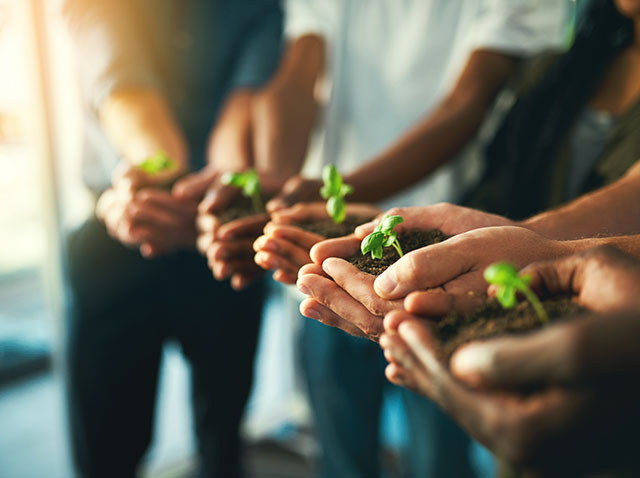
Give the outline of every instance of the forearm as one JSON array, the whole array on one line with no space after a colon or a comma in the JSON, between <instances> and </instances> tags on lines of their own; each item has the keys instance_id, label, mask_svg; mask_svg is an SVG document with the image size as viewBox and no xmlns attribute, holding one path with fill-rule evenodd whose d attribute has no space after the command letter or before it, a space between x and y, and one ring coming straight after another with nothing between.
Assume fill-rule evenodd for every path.
<instances>
[{"instance_id":1,"label":"forearm","mask_svg":"<svg viewBox=\"0 0 640 478\"><path fill-rule=\"evenodd\" d=\"M640 234L640 178L640 160L629 170L627 174L615 183L583 196L560 208L537 215L527 220L523 221L521 225L550 238L564 240L587 237Z\"/></svg>"},{"instance_id":2,"label":"forearm","mask_svg":"<svg viewBox=\"0 0 640 478\"><path fill-rule=\"evenodd\" d=\"M112 144L122 158L133 164L138 164L146 158L160 150L165 151L173 160L177 161L181 169L187 169L187 147L186 140L167 102L162 93L156 90L143 88L113 91L102 104L99 110L100 123Z\"/></svg>"},{"instance_id":3,"label":"forearm","mask_svg":"<svg viewBox=\"0 0 640 478\"><path fill-rule=\"evenodd\" d=\"M353 200L375 202L397 193L415 183L455 156L475 135L488 109L499 90L503 87L515 67L515 60L503 54L481 50L472 53L463 72L452 90L440 104L413 128L388 149L346 177L346 182L354 186Z\"/></svg>"}]
</instances>

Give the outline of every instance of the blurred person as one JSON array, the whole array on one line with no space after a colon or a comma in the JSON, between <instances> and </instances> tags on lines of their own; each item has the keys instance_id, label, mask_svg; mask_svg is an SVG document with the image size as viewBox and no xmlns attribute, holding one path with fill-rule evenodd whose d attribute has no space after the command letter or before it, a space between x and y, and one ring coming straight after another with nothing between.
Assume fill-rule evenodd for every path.
<instances>
[{"instance_id":1,"label":"blurred person","mask_svg":"<svg viewBox=\"0 0 640 478\"><path fill-rule=\"evenodd\" d=\"M199 467L202 476L232 477L241 475L239 424L250 388L263 291L260 281L241 293L235 293L227 282L216 282L195 249L197 205L216 171L250 166L242 153L250 129L252 92L267 80L278 63L281 45L282 15L277 0L220 1L122 0L65 0L64 11L78 50L80 72L87 103L87 140L83 170L85 182L99 200L96 214L68 239L68 272L71 301L67 324L66 360L73 455L79 476L134 477L151 439L159 366L164 342L176 339L191 367L192 401ZM148 172L141 168L143 161L161 150L171 159L167 170ZM233 366L218 366L233 356Z\"/></svg>"},{"instance_id":2,"label":"blurred person","mask_svg":"<svg viewBox=\"0 0 640 478\"><path fill-rule=\"evenodd\" d=\"M637 426L640 420L636 405L639 397L638 377L640 360L637 344L640 334L640 261L610 247L601 247L557 260L531 264L520 273L532 275L532 287L542 296L569 294L581 305L590 310L585 316L550 324L542 329L521 336L506 336L467 344L459 348L451 358L450 369L436 358L438 346L427 321L403 311L393 311L385 317L385 332L379 340L390 363L386 370L387 377L394 383L408 387L433 399L473 436L519 469L537 476L595 476L604 476L638 476L636 454L638 442ZM634 239L640 245L640 235Z\"/></svg>"},{"instance_id":3,"label":"blurred person","mask_svg":"<svg viewBox=\"0 0 640 478\"><path fill-rule=\"evenodd\" d=\"M310 95L328 84L330 90L323 114L323 163L335 163L356 190L350 200L376 201L391 196L437 170L435 176L418 186L401 201L420 204L460 198L467 184L461 179L465 165L455 164L437 168L454 157L474 135L500 89L515 70L520 59L546 48L560 47L567 5L562 2L543 2L532 5L512 1L427 2L336 2L292 1L287 3L287 35L290 41L283 65L274 79L295 71L296 58L304 65L309 57L315 60L295 84ZM376 476L380 473L378 450L379 413L382 397L384 360L378 348L306 321L302 342L314 417L323 451L319 471L322 476ZM412 453L411 476L469 476L468 439L436 410L434 405L407 393L406 400L412 434L408 444L421 453ZM286 183L281 193L266 206L275 218L286 205L318 198L319 180L296 176ZM226 253L234 236L229 229L218 229L211 219L200 234L211 265L224 271ZM272 254L266 258L260 244L268 244L272 236L256 243L258 263L268 269L278 269L276 277L287 283L295 279L296 265L289 271L266 262L283 257ZM270 154L269 141L256 161L277 162L280 155ZM309 238L296 260L303 261L315 238ZM295 54L302 41L313 49L305 54ZM310 116L302 115L308 141L312 123L307 121ZM373 359L380 366L364 374ZM317 115L320 109L316 106L304 110ZM318 53L324 61L317 64ZM343 366L348 356L349 367Z\"/></svg>"},{"instance_id":4,"label":"blurred person","mask_svg":"<svg viewBox=\"0 0 640 478\"><path fill-rule=\"evenodd\" d=\"M568 241L586 237L610 236L639 233L640 221L636 208L640 170L637 159L640 155L640 115L640 56L638 50L640 3L605 0L593 3L570 51L559 56L544 55L534 60L521 79L521 93L488 149L503 160L493 165L496 177L488 176L470 202L487 202L493 196L495 205L508 209L516 217L534 207L558 205L568 198L580 197L568 204L522 221L448 204L391 212L403 214L407 220L399 229L439 229L454 237L445 242L409 253L377 278L369 280L359 291L351 290L349 317L345 317L343 303L341 321L317 300L310 299L302 307L361 334L364 329L351 326L356 313L369 338L377 339L382 330L382 315L404 303L426 315L436 316L445 313L454 301L469 308L482 299L484 288L482 269L493 261L506 259L523 266L533 261L569 254L594 244L587 241ZM347 295L321 276L326 273L340 285L354 269L338 259L323 263L329 257L347 257L358 248L360 240L374 228L373 223L359 229L354 238L320 244L311 255L324 269L310 266L303 271L317 275L298 281L325 305L338 302ZM630 248L625 238L610 237L607 242ZM595 113L608 116L609 120L597 125L592 122ZM539 158L530 152L534 148L549 153ZM536 109L533 121L524 113ZM566 76L576 68L580 74ZM539 138L535 144L529 143L532 137ZM549 129L551 122L558 127Z\"/></svg>"}]
</instances>

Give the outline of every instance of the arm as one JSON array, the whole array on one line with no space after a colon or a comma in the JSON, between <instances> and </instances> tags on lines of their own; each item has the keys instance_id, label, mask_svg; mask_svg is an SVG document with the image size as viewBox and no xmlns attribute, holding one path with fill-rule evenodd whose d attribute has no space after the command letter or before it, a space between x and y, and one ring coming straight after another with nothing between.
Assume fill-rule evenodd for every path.
<instances>
[{"instance_id":1,"label":"arm","mask_svg":"<svg viewBox=\"0 0 640 478\"><path fill-rule=\"evenodd\" d=\"M558 209L543 213L533 217L523 222L521 225L548 237L561 240L574 239L587 236L603 236L615 234L634 234L640 232L640 210L637 206L640 202L640 160L621 179L610 185L583 196Z\"/></svg>"},{"instance_id":2,"label":"arm","mask_svg":"<svg viewBox=\"0 0 640 478\"><path fill-rule=\"evenodd\" d=\"M492 51L479 49L472 53L461 75L451 91L432 112L427 115L413 128L388 149L375 158L345 177L345 181L354 186L354 201L376 202L406 188L432 172L459 152L476 133L490 105L515 68L516 62L514 57Z\"/></svg>"}]
</instances>

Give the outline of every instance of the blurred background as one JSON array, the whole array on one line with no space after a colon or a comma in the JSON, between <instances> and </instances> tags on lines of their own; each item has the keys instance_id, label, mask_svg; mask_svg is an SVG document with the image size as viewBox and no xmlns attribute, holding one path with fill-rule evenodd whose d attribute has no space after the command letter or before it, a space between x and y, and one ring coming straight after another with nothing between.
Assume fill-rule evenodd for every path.
<instances>
[{"instance_id":1,"label":"blurred background","mask_svg":"<svg viewBox=\"0 0 640 478\"><path fill-rule=\"evenodd\" d=\"M59 370L59 353L63 341L62 318L65 296L60 250L61 237L88 217L92 203L80 178L83 117L71 43L54 0L0 0L0 205L0 478L60 478L73 476L67 440L63 378ZM295 477L308 475L315 447L309 431L309 414L296 366L295 339L299 317L285 314L283 302L290 299L273 292L263 319L254 387L245 418L244 432L251 445L247 451L253 476ZM146 461L146 477L182 477L191 474L194 444L189 407L189 371L176 346L168 345L164 354L154 440ZM385 440L390 449L401 446L404 423L399 401L391 399L384 410Z\"/></svg>"}]
</instances>

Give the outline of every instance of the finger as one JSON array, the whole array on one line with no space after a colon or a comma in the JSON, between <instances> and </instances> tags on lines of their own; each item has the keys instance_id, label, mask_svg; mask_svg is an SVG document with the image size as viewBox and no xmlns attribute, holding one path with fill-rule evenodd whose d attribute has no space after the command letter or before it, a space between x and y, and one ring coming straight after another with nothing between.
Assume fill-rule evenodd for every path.
<instances>
[{"instance_id":1,"label":"finger","mask_svg":"<svg viewBox=\"0 0 640 478\"><path fill-rule=\"evenodd\" d=\"M373 220L356 227L354 234L359 240L361 240L374 231L374 230L380 223L383 218L388 215L390 216L399 215L406 219L407 215L407 211L413 208L399 208L395 207L383 213L378 212L377 216ZM399 233L404 232L407 228L404 222L395 226L394 230ZM414 224L411 228L417 228Z\"/></svg>"},{"instance_id":2,"label":"finger","mask_svg":"<svg viewBox=\"0 0 640 478\"><path fill-rule=\"evenodd\" d=\"M291 275L285 271L279 269L274 272L272 278L273 276L273 279L284 284L292 285L296 283L297 277L296 275Z\"/></svg>"},{"instance_id":3,"label":"finger","mask_svg":"<svg viewBox=\"0 0 640 478\"><path fill-rule=\"evenodd\" d=\"M303 247L300 247L295 244L288 241L273 237L265 236L261 236L253 243L253 249L257 252L264 251L276 256L279 256L296 266L296 271L301 266L312 262L308 251L310 250Z\"/></svg>"},{"instance_id":4,"label":"finger","mask_svg":"<svg viewBox=\"0 0 640 478\"><path fill-rule=\"evenodd\" d=\"M325 219L329 217L326 211L326 204L323 202L315 202L311 203L297 203L291 207L274 211L271 215L273 221L277 224L290 224L303 221Z\"/></svg>"},{"instance_id":5,"label":"finger","mask_svg":"<svg viewBox=\"0 0 640 478\"><path fill-rule=\"evenodd\" d=\"M209 214L203 214L199 213L196 218L196 227L199 232L214 235L217 229L221 225L220 221L216 216Z\"/></svg>"},{"instance_id":6,"label":"finger","mask_svg":"<svg viewBox=\"0 0 640 478\"><path fill-rule=\"evenodd\" d=\"M251 247L253 241L244 239L246 240L226 241L214 241L207 249L206 254L209 260L214 261L223 261L237 259L241 259L248 260L253 258L254 254L253 250Z\"/></svg>"},{"instance_id":7,"label":"finger","mask_svg":"<svg viewBox=\"0 0 640 478\"><path fill-rule=\"evenodd\" d=\"M224 280L229 278L235 274L242 274L251 273L262 270L252 261L237 259L225 261L208 260L209 266L213 273L214 277L218 280Z\"/></svg>"},{"instance_id":8,"label":"finger","mask_svg":"<svg viewBox=\"0 0 640 478\"><path fill-rule=\"evenodd\" d=\"M318 190L320 186L318 182L306 179L300 176L296 176L289 179L282 188L281 192L274 198L267 203L266 208L269 213L273 213L277 211L291 206L296 203L308 201L314 198L320 199Z\"/></svg>"},{"instance_id":9,"label":"finger","mask_svg":"<svg viewBox=\"0 0 640 478\"><path fill-rule=\"evenodd\" d=\"M412 368L417 364L413 355L405 341L397 334L385 334L380 337L380 345L384 352L385 358L391 363L395 363L410 372Z\"/></svg>"},{"instance_id":10,"label":"finger","mask_svg":"<svg viewBox=\"0 0 640 478\"><path fill-rule=\"evenodd\" d=\"M404 321L398 325L398 334L406 343L415 357L429 374L433 377L433 380L437 380L442 373L443 367L437 358L439 346L437 339L432 335L431 330L426 322L413 319L409 319Z\"/></svg>"},{"instance_id":11,"label":"finger","mask_svg":"<svg viewBox=\"0 0 640 478\"><path fill-rule=\"evenodd\" d=\"M415 316L401 309L397 309L392 311L387 314L384 319L383 324L386 333L391 334L397 333L398 327L403 321L416 318Z\"/></svg>"},{"instance_id":12,"label":"finger","mask_svg":"<svg viewBox=\"0 0 640 478\"><path fill-rule=\"evenodd\" d=\"M240 291L246 288L254 281L262 275L262 271L258 269L246 272L232 275L230 282L231 287L236 291Z\"/></svg>"},{"instance_id":13,"label":"finger","mask_svg":"<svg viewBox=\"0 0 640 478\"><path fill-rule=\"evenodd\" d=\"M571 356L574 350L566 327L552 326L542 331L522 337L508 337L489 340L485 342L473 343L462 347L451 357L450 366L453 374L461 380L474 387L501 388L516 388L521 386L562 381L571 374L569 369L572 363Z\"/></svg>"},{"instance_id":14,"label":"finger","mask_svg":"<svg viewBox=\"0 0 640 478\"><path fill-rule=\"evenodd\" d=\"M185 222L186 222L184 216L173 213L163 208L148 202L143 204L141 201L135 201L127 205L126 212L131 221L138 223L149 223L161 227L170 228L177 227L175 228L183 227Z\"/></svg>"},{"instance_id":15,"label":"finger","mask_svg":"<svg viewBox=\"0 0 640 478\"><path fill-rule=\"evenodd\" d=\"M190 199L180 199L173 196L169 192L158 189L147 188L137 192L134 199L135 201L140 203L145 206L154 206L165 209L169 212L179 215L187 215L191 218L194 217L197 209L197 202Z\"/></svg>"},{"instance_id":16,"label":"finger","mask_svg":"<svg viewBox=\"0 0 640 478\"><path fill-rule=\"evenodd\" d=\"M198 206L198 212L202 214L210 214L218 212L229 206L240 194L240 191L236 188L224 185L217 185L209 189Z\"/></svg>"},{"instance_id":17,"label":"finger","mask_svg":"<svg viewBox=\"0 0 640 478\"><path fill-rule=\"evenodd\" d=\"M376 292L381 298L392 299L402 298L414 291L437 287L446 283L470 270L473 266L472 259L469 254L460 253L455 250L458 242L455 237L447 241L418 249L406 254L376 278L374 286Z\"/></svg>"},{"instance_id":18,"label":"finger","mask_svg":"<svg viewBox=\"0 0 640 478\"><path fill-rule=\"evenodd\" d=\"M254 239L261 235L263 229L269 218L267 214L261 214L235 220L221 225L217 230L215 234L217 239L226 241L244 237L249 237Z\"/></svg>"},{"instance_id":19,"label":"finger","mask_svg":"<svg viewBox=\"0 0 640 478\"><path fill-rule=\"evenodd\" d=\"M302 266L298 272L298 278L308 274L319 275L319 276L328 278L328 277L320 265L311 263L306 265Z\"/></svg>"},{"instance_id":20,"label":"finger","mask_svg":"<svg viewBox=\"0 0 640 478\"><path fill-rule=\"evenodd\" d=\"M382 321L382 317L377 317L372 314L361 304L355 300L345 291L336 285L333 281L315 274L307 274L300 277L297 282L298 289L304 294L312 297L337 315L343 319L359 328L367 337L376 340L383 333Z\"/></svg>"},{"instance_id":21,"label":"finger","mask_svg":"<svg viewBox=\"0 0 640 478\"><path fill-rule=\"evenodd\" d=\"M404 299L404 308L409 312L418 316L431 318L442 317L453 311L462 312L469 312L480 306L485 299L484 295L471 290L456 290L455 285L451 288L454 292L440 288L432 289L425 291L412 292Z\"/></svg>"},{"instance_id":22,"label":"finger","mask_svg":"<svg viewBox=\"0 0 640 478\"><path fill-rule=\"evenodd\" d=\"M287 276L296 277L299 269L299 266L290 262L282 257L271 253L260 251L254 255L254 262L263 269L268 270L280 270L287 274Z\"/></svg>"},{"instance_id":23,"label":"finger","mask_svg":"<svg viewBox=\"0 0 640 478\"><path fill-rule=\"evenodd\" d=\"M173 196L182 199L189 199L200 200L205 194L207 190L217 178L219 174L212 168L206 167L195 173L186 176L175 183L172 189Z\"/></svg>"},{"instance_id":24,"label":"finger","mask_svg":"<svg viewBox=\"0 0 640 478\"><path fill-rule=\"evenodd\" d=\"M389 381L395 385L408 388L412 390L417 391L414 384L401 367L394 363L389 363L385 369L385 375Z\"/></svg>"},{"instance_id":25,"label":"finger","mask_svg":"<svg viewBox=\"0 0 640 478\"><path fill-rule=\"evenodd\" d=\"M335 282L339 286L347 292L352 297L366 307L368 311L377 316L381 317L391 310L403 307L401 301L385 301L376 295L373 288L374 276L361 271L347 261L337 258L328 258L322 264L323 269Z\"/></svg>"},{"instance_id":26,"label":"finger","mask_svg":"<svg viewBox=\"0 0 640 478\"><path fill-rule=\"evenodd\" d=\"M272 222L268 222L264 228L264 233L267 235L283 239L290 242L297 244L309 251L315 244L324 240L323 236L307 231L295 226L291 226L275 224Z\"/></svg>"},{"instance_id":27,"label":"finger","mask_svg":"<svg viewBox=\"0 0 640 478\"><path fill-rule=\"evenodd\" d=\"M359 252L360 248L360 241L351 235L339 238L331 239L322 241L313 246L310 251L310 256L314 263L321 264L327 259L331 257L336 257L347 258L352 256Z\"/></svg>"},{"instance_id":28,"label":"finger","mask_svg":"<svg viewBox=\"0 0 640 478\"><path fill-rule=\"evenodd\" d=\"M366 338L365 334L360 329L346 321L314 299L308 298L301 302L299 309L301 314L306 317L320 322L328 326L338 328L354 336Z\"/></svg>"}]
</instances>

